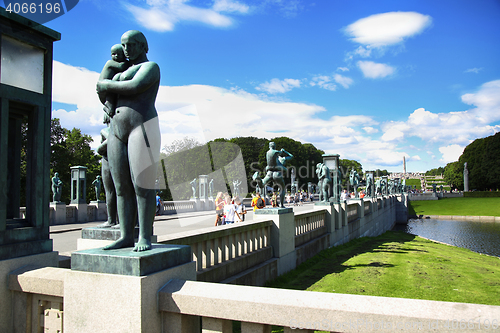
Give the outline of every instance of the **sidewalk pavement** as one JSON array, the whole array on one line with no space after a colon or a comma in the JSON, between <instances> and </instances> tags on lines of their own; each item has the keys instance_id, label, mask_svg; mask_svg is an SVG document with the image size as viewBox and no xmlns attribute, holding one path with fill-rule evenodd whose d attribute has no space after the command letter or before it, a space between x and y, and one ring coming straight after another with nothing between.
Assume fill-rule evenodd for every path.
<instances>
[{"instance_id":1,"label":"sidewalk pavement","mask_svg":"<svg viewBox=\"0 0 500 333\"><path fill-rule=\"evenodd\" d=\"M105 222L106 221L91 221L87 222L69 224L53 225L50 226L50 234L62 233L66 232L82 230L83 228L94 227ZM215 216L215 210L209 210L207 211L191 212L163 215L155 216L155 222L167 221L175 219L195 217L206 216ZM303 205L309 205L314 204L311 202L307 202ZM253 207L247 207L247 211L251 211ZM301 207L299 206L287 205L287 207Z\"/></svg>"},{"instance_id":2,"label":"sidewalk pavement","mask_svg":"<svg viewBox=\"0 0 500 333\"><path fill-rule=\"evenodd\" d=\"M50 233L62 233L66 232L82 230L83 228L94 227L101 224L106 221L88 221L90 222L75 223L71 224L51 225L50 228ZM215 218L215 210L208 210L210 211L192 212L163 215L155 216L155 222L183 218L205 216L209 216L213 215Z\"/></svg>"}]
</instances>

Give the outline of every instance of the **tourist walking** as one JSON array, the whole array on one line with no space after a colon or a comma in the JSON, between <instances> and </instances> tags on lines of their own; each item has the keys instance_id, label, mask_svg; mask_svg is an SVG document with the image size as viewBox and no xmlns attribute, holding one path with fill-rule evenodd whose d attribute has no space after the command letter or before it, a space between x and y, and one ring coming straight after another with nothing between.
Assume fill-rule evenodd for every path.
<instances>
[{"instance_id":1,"label":"tourist walking","mask_svg":"<svg viewBox=\"0 0 500 333\"><path fill-rule=\"evenodd\" d=\"M222 192L218 192L218 193L215 200L216 212L216 217L215 226L223 224L222 223L222 218L224 213L223 211L224 205L223 194Z\"/></svg>"}]
</instances>

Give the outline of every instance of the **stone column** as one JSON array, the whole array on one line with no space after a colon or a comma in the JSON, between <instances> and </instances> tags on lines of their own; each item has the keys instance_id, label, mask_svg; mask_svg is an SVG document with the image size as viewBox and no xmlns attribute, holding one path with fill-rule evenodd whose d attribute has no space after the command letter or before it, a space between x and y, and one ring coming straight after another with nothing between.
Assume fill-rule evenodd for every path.
<instances>
[{"instance_id":1,"label":"stone column","mask_svg":"<svg viewBox=\"0 0 500 333\"><path fill-rule=\"evenodd\" d=\"M293 209L291 208L265 208L263 209L257 209L254 214L256 216L269 218L273 220L273 225L271 229L271 245L273 249L273 256L279 258L278 265L278 276L296 268L295 236L295 223Z\"/></svg>"},{"instance_id":2,"label":"stone column","mask_svg":"<svg viewBox=\"0 0 500 333\"><path fill-rule=\"evenodd\" d=\"M72 269L66 273L64 285L64 331L72 332L162 332L162 313L157 310L157 293L170 279L196 280L196 271L195 262L191 261L191 250L189 246L167 245L153 244L153 248L149 251L133 252L131 248L104 251L100 249L78 251L72 252ZM163 320L163 326L170 325L168 320Z\"/></svg>"},{"instance_id":3,"label":"stone column","mask_svg":"<svg viewBox=\"0 0 500 333\"><path fill-rule=\"evenodd\" d=\"M54 210L54 213L53 218L51 221L51 225L55 225L66 224L66 203L62 202L50 202L50 208Z\"/></svg>"}]
</instances>

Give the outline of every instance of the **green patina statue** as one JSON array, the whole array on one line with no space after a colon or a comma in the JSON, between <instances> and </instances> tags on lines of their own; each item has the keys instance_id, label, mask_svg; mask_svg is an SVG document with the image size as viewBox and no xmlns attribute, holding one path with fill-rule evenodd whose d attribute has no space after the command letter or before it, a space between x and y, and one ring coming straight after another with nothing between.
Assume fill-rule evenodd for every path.
<instances>
[{"instance_id":1,"label":"green patina statue","mask_svg":"<svg viewBox=\"0 0 500 333\"><path fill-rule=\"evenodd\" d=\"M355 169L353 168L352 167L349 178L350 184L354 188L355 198L359 198L359 194L357 190L359 183L360 180L359 175Z\"/></svg>"},{"instance_id":2,"label":"green patina statue","mask_svg":"<svg viewBox=\"0 0 500 333\"><path fill-rule=\"evenodd\" d=\"M331 181L330 170L324 163L318 163L316 166L316 173L318 177L318 185L320 190L319 193L319 201L324 202L328 202L330 198L330 188L332 180Z\"/></svg>"},{"instance_id":3,"label":"green patina statue","mask_svg":"<svg viewBox=\"0 0 500 333\"><path fill-rule=\"evenodd\" d=\"M116 229L117 223L117 216L116 193L114 183L111 174L108 161L107 152L107 139L109 135L109 128L110 118L107 112L104 117L104 123L108 126L101 130L101 145L97 148L97 152L103 157L101 161L101 175L105 193L106 198L107 216L108 217L106 222L97 226L98 228L115 227Z\"/></svg>"},{"instance_id":4,"label":"green patina statue","mask_svg":"<svg viewBox=\"0 0 500 333\"><path fill-rule=\"evenodd\" d=\"M52 186L53 198L53 202L60 202L61 198L62 188L62 182L59 178L59 174L57 171L52 179Z\"/></svg>"},{"instance_id":5,"label":"green patina statue","mask_svg":"<svg viewBox=\"0 0 500 333\"><path fill-rule=\"evenodd\" d=\"M287 170L283 163L287 160L293 158L293 155L289 153L283 149L279 150L276 150L276 146L274 142L269 142L269 149L266 154L267 165L266 168L266 175L264 179L260 179L257 171L252 178L257 182L257 189L261 190L272 180L279 186L280 200L280 207L285 208L284 204L285 190L285 186L283 177L282 173Z\"/></svg>"},{"instance_id":6,"label":"green patina statue","mask_svg":"<svg viewBox=\"0 0 500 333\"><path fill-rule=\"evenodd\" d=\"M107 154L110 172L115 186L117 203L117 211L120 224L121 238L103 249L115 249L134 246L134 228L137 217L139 222L139 239L133 251L143 251L151 249L152 227L156 210L155 193L156 165L159 159L160 146L161 142L158 116L155 107L155 102L160 82L160 70L158 64L147 59L148 46L146 38L140 31L130 30L123 34L121 38L121 44L125 57L128 58L129 66L126 70L113 76L112 80L108 79L100 79L97 84L97 92L102 103L106 104L109 93L116 96L115 112L109 112L112 116L110 120L109 135L107 141ZM108 112L109 105L104 110Z\"/></svg>"},{"instance_id":7,"label":"green patina statue","mask_svg":"<svg viewBox=\"0 0 500 333\"><path fill-rule=\"evenodd\" d=\"M101 176L98 175L94 181L93 180L92 184L94 187L96 195L96 201L99 201L99 197L100 195L102 182L101 181Z\"/></svg>"}]
</instances>

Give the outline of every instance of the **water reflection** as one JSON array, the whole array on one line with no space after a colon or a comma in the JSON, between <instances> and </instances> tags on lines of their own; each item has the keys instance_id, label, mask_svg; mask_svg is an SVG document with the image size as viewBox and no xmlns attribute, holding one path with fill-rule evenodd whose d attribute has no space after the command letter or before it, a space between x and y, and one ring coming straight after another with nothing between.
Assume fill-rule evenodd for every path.
<instances>
[{"instance_id":1,"label":"water reflection","mask_svg":"<svg viewBox=\"0 0 500 333\"><path fill-rule=\"evenodd\" d=\"M434 240L469 249L476 252L492 255L500 257L500 223L481 222L446 220L424 219L410 219L407 226L398 226L398 230L403 230L406 232Z\"/></svg>"}]
</instances>

